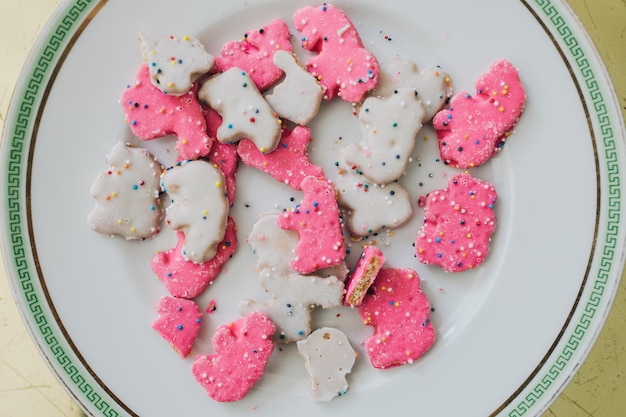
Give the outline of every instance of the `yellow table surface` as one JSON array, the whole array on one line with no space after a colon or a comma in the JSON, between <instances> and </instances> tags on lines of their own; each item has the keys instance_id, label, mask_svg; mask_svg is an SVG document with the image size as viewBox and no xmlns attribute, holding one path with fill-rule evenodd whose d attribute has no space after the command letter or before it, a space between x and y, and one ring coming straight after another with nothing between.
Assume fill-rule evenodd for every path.
<instances>
[{"instance_id":1,"label":"yellow table surface","mask_svg":"<svg viewBox=\"0 0 626 417\"><path fill-rule=\"evenodd\" d=\"M40 355L24 326L12 297L2 265L0 276L0 416L5 417L41 416L52 417L84 415L55 378ZM613 308L599 337L590 354L572 381L543 417L609 417L626 416L626 310L626 276L622 280ZM12 92L18 76L33 42L60 0L3 0L0 9L0 121L3 126ZM626 0L569 0L570 4L591 36L607 67L618 95L622 113L626 115Z\"/></svg>"}]
</instances>

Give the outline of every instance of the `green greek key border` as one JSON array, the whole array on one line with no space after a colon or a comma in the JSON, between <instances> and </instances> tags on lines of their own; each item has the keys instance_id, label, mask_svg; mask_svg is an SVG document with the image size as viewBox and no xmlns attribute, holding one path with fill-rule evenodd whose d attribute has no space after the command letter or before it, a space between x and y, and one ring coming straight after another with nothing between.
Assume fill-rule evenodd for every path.
<instances>
[{"instance_id":1,"label":"green greek key border","mask_svg":"<svg viewBox=\"0 0 626 417\"><path fill-rule=\"evenodd\" d=\"M24 164L24 149L30 141L27 135L31 128L46 86L45 82L55 69L55 64L64 51L64 46L83 22L92 5L100 0L76 0L64 16L60 16L57 27L50 31L50 36L34 63L32 71L24 82L22 97L16 102L17 114L12 135L7 135L4 139L9 140L6 172L7 176L6 184L8 229L10 241L9 251L21 290L36 327L47 346L50 360L56 360L56 369L62 370L84 396L81 400L87 400L106 417L116 417L122 415L88 381L80 369L74 364L64 348L63 337L59 337L51 327L47 316L41 306L41 300L33 285L28 255L30 251L24 228L27 214L22 211L26 188L22 172ZM546 17L545 23L551 23L567 46L570 54L584 80L584 84L591 99L591 106L600 128L607 173L608 185L606 190L608 215L607 219L605 241L598 246L601 256L592 291L580 318L563 349L538 382L508 415L512 417L521 417L532 408L558 379L580 345L589 330L601 301L613 267L620 229L621 189L619 164L612 124L596 77L582 48L566 22L549 0L534 0Z\"/></svg>"},{"instance_id":2,"label":"green greek key border","mask_svg":"<svg viewBox=\"0 0 626 417\"><path fill-rule=\"evenodd\" d=\"M29 214L24 211L28 179L24 177L25 148L27 152L30 141L28 135L33 129L42 98L46 92L47 84L64 52L65 48L90 12L92 4L97 4L98 0L76 0L58 20L55 27L49 31L49 36L33 63L32 71L22 85L23 90L22 95L14 104L17 111L12 133L4 138L9 141L8 148L6 192L7 200L8 231L10 239L10 257L25 301L32 316L31 329L38 331L48 350L48 360L55 363L57 372L63 371L76 388L85 397L78 399L90 403L106 417L117 417L121 415L99 391L99 387L95 387L88 381L93 380L83 373L81 364L76 366L66 350L71 350L63 336L59 336L55 326L51 326L40 297L33 282L32 271L29 261L30 248L27 227Z\"/></svg>"},{"instance_id":3,"label":"green greek key border","mask_svg":"<svg viewBox=\"0 0 626 417\"><path fill-rule=\"evenodd\" d=\"M614 265L620 229L621 209L621 176L611 118L608 113L604 98L595 74L585 53L565 20L559 13L550 0L533 0L539 6L547 19L542 19L546 24L551 23L567 46L570 55L568 61L575 65L583 79L585 88L591 99L591 103L587 103L587 108L592 111L600 130L596 134L601 136L605 161L608 181L606 188L602 190L608 212L604 242L596 242L596 248L600 257L598 271L592 286L592 290L583 308L577 308L581 313L579 320L568 337L567 342L552 364L545 368L545 373L531 390L507 416L512 417L520 417L527 413L557 381L588 333L598 310Z\"/></svg>"}]
</instances>

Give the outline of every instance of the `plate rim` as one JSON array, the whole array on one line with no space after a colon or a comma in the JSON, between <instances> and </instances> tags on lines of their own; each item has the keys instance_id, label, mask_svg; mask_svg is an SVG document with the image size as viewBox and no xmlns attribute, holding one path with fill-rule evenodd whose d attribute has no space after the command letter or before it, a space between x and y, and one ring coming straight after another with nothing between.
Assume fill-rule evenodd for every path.
<instances>
[{"instance_id":1,"label":"plate rim","mask_svg":"<svg viewBox=\"0 0 626 417\"><path fill-rule=\"evenodd\" d=\"M598 256L594 255L576 305L551 350L518 392L514 393L493 415L523 416L530 411L544 412L570 381L595 343L613 303L624 267L624 228L621 213L623 191L619 180L621 176L617 149L623 148L626 138L623 116L615 111L618 100L606 68L587 32L565 0L519 0L535 17L552 40L568 67L584 101L591 133L596 133L594 139L599 191L597 211L601 219L593 253L610 253L610 257L602 256L601 265L596 265ZM134 415L89 370L50 307L50 300L37 279L38 266L28 244L32 239L29 215L23 216L29 180L19 180L29 168L24 169L20 151L32 155L39 120L47 93L73 44L98 11L109 0L63 0L42 30L27 59L14 90L3 134L0 156L8 168L0 171L3 189L2 254L12 293L27 329L49 368L84 411L92 415ZM596 288L602 288L598 292L590 289L590 282ZM18 156L18 161L11 160L11 152ZM17 167L17 187L15 183L15 173L12 167ZM574 328L577 313L583 312ZM13 216L17 202L17 222ZM605 237L605 242L598 242L597 237ZM596 143L603 140L602 149Z\"/></svg>"}]
</instances>

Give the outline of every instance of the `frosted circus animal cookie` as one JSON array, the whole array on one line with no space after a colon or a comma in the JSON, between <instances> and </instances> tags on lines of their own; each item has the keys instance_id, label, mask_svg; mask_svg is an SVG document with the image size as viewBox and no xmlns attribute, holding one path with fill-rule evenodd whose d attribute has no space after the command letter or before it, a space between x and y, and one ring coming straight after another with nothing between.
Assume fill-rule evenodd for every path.
<instances>
[{"instance_id":1,"label":"frosted circus animal cookie","mask_svg":"<svg viewBox=\"0 0 626 417\"><path fill-rule=\"evenodd\" d=\"M344 299L344 304L350 306L360 306L368 290L375 280L385 261L384 253L380 249L373 245L367 245L359 258L353 272L350 277L346 292Z\"/></svg>"},{"instance_id":2,"label":"frosted circus animal cookie","mask_svg":"<svg viewBox=\"0 0 626 417\"><path fill-rule=\"evenodd\" d=\"M237 401L243 398L254 384L263 376L268 361L274 349L272 338L275 328L267 316L262 313L252 313L234 322L219 326L211 340L216 353L197 356L192 366L192 372L195 378L206 391L209 397L219 402L230 402Z\"/></svg>"},{"instance_id":3,"label":"frosted circus animal cookie","mask_svg":"<svg viewBox=\"0 0 626 417\"><path fill-rule=\"evenodd\" d=\"M218 246L216 256L203 263L195 263L186 259L183 255L183 248L185 241L185 236L183 232L177 232L177 243L174 248L158 253L152 258L151 267L153 271L164 285L172 296L190 299L195 298L202 294L208 286L212 284L218 276L226 262L232 257L237 247L237 240L236 225L233 218L229 216L224 238Z\"/></svg>"},{"instance_id":4,"label":"frosted circus animal cookie","mask_svg":"<svg viewBox=\"0 0 626 417\"><path fill-rule=\"evenodd\" d=\"M324 278L313 276L305 276L295 273L286 276L278 274L268 269L263 269L260 274L259 281L261 285L271 297L268 302L258 302L250 299L242 300L239 306L240 314L245 315L255 311L260 311L267 314L276 327L276 339L288 343L306 338L311 332L311 319L312 307L319 306L326 309L340 306L343 300L344 286L343 282L334 276Z\"/></svg>"},{"instance_id":5,"label":"frosted circus animal cookie","mask_svg":"<svg viewBox=\"0 0 626 417\"><path fill-rule=\"evenodd\" d=\"M158 311L159 317L153 322L152 326L179 354L182 358L186 358L190 353L201 328L201 313L198 307L194 302L190 300L165 296L160 299L158 306Z\"/></svg>"},{"instance_id":6,"label":"frosted circus animal cookie","mask_svg":"<svg viewBox=\"0 0 626 417\"><path fill-rule=\"evenodd\" d=\"M267 269L276 274L281 275L288 275L294 272L290 265L290 263L294 257L294 249L298 243L298 236L296 232L291 230L283 230L278 225L277 220L280 215L279 213L266 213L258 217L249 234L247 241L252 248L254 253L258 258L256 269L259 270Z\"/></svg>"},{"instance_id":7,"label":"frosted circus animal cookie","mask_svg":"<svg viewBox=\"0 0 626 417\"><path fill-rule=\"evenodd\" d=\"M484 181L474 178L469 174L464 173L453 176L450 180L446 189L433 191L427 195L424 210L424 222L417 236L415 244L417 259L421 262L428 265L438 265L446 271L451 272L459 272L474 268L482 264L488 254L490 240L496 226L495 205L497 198L497 194L494 186Z\"/></svg>"},{"instance_id":8,"label":"frosted circus animal cookie","mask_svg":"<svg viewBox=\"0 0 626 417\"><path fill-rule=\"evenodd\" d=\"M179 160L195 159L206 155L211 147L212 139L206 134L206 125L202 113L202 109L196 98L197 85L195 85L185 94L179 97L164 94L151 84L148 66L142 64L137 74L136 82L127 86L121 96L120 102L126 116L126 121L134 135L145 141L156 139L172 134L177 137L176 148Z\"/></svg>"},{"instance_id":9,"label":"frosted circus animal cookie","mask_svg":"<svg viewBox=\"0 0 626 417\"><path fill-rule=\"evenodd\" d=\"M311 130L302 126L296 126L293 131L284 128L279 144L273 152L265 154L259 151L251 141L243 140L239 142L237 151L243 163L258 169L268 174L280 182L296 190L301 190L301 182L306 176L324 177L324 169L311 163L307 150L310 140Z\"/></svg>"},{"instance_id":10,"label":"frosted circus animal cookie","mask_svg":"<svg viewBox=\"0 0 626 417\"><path fill-rule=\"evenodd\" d=\"M406 223L414 213L409 194L398 181L383 185L377 185L369 182L358 170L354 170L339 163L339 168L335 184L338 196L338 204L343 210L346 217L345 223L352 237L364 237L370 234L375 233L383 229L394 229Z\"/></svg>"},{"instance_id":11,"label":"frosted circus animal cookie","mask_svg":"<svg viewBox=\"0 0 626 417\"><path fill-rule=\"evenodd\" d=\"M346 394L348 390L346 375L350 373L356 360L356 354L347 337L343 332L336 328L324 327L315 331L305 339L297 342L298 353L305 359L305 366L310 376L311 388L310 397L317 401L329 401L336 397Z\"/></svg>"},{"instance_id":12,"label":"frosted circus animal cookie","mask_svg":"<svg viewBox=\"0 0 626 417\"><path fill-rule=\"evenodd\" d=\"M382 268L379 273L377 278L372 287L372 292L367 295L358 310L364 324L374 327L374 333L365 340L364 346L371 363L375 368L383 369L412 363L428 351L435 341L435 330L430 320L431 305L427 297L420 289L420 278L414 270L408 269Z\"/></svg>"},{"instance_id":13,"label":"frosted circus animal cookie","mask_svg":"<svg viewBox=\"0 0 626 417\"><path fill-rule=\"evenodd\" d=\"M283 76L283 71L273 63L273 57L276 51L282 50L292 52L292 46L290 40L291 33L285 22L281 19L275 19L257 30L252 30L245 33L242 40L227 42L221 49L221 56L215 57L215 69L221 73L236 66L249 74L259 90L264 91L278 81Z\"/></svg>"},{"instance_id":14,"label":"frosted circus animal cookie","mask_svg":"<svg viewBox=\"0 0 626 417\"><path fill-rule=\"evenodd\" d=\"M236 145L232 144L223 144L215 140L207 158L213 165L221 170L225 178L225 182L226 194L229 206L233 205L236 192L236 177L238 162Z\"/></svg>"},{"instance_id":15,"label":"frosted circus animal cookie","mask_svg":"<svg viewBox=\"0 0 626 417\"><path fill-rule=\"evenodd\" d=\"M90 194L95 200L95 206L88 216L87 222L91 229L101 234L122 236L128 239L142 239L151 238L160 231L160 222L164 216L159 197L160 193L159 178L162 170L161 166L154 156L144 149L127 146L120 142L115 145L106 157L109 167L107 171L97 176L90 189Z\"/></svg>"},{"instance_id":16,"label":"frosted circus animal cookie","mask_svg":"<svg viewBox=\"0 0 626 417\"><path fill-rule=\"evenodd\" d=\"M410 88L415 91L425 110L424 121L430 121L437 112L442 109L452 95L453 91L450 77L448 73L439 67L431 66L419 69L416 63L410 60L398 57L395 57L381 65L381 72L380 81L377 87L372 93L373 96L384 98L393 95L396 90L403 88Z\"/></svg>"},{"instance_id":17,"label":"frosted circus animal cookie","mask_svg":"<svg viewBox=\"0 0 626 417\"><path fill-rule=\"evenodd\" d=\"M275 51L273 60L274 64L285 72L285 78L274 86L270 94L266 94L265 98L280 117L288 120L300 125L305 125L316 116L324 94L324 88L306 69L302 67L297 57L293 54L283 50Z\"/></svg>"},{"instance_id":18,"label":"frosted circus animal cookie","mask_svg":"<svg viewBox=\"0 0 626 417\"><path fill-rule=\"evenodd\" d=\"M341 154L343 159L347 164L359 169L368 180L377 184L386 184L395 180L404 174L409 159L415 145L415 140L425 118L425 111L421 101L413 89L409 88L400 88L387 98L370 97L365 100L358 114L364 141L357 144L351 144L342 149Z\"/></svg>"},{"instance_id":19,"label":"frosted circus animal cookie","mask_svg":"<svg viewBox=\"0 0 626 417\"><path fill-rule=\"evenodd\" d=\"M183 95L191 89L192 85L200 76L209 72L214 65L214 57L205 50L204 46L198 39L187 36L180 37L168 36L156 36L144 33L138 33L143 59L150 70L150 77L152 84L166 94L178 96Z\"/></svg>"},{"instance_id":20,"label":"frosted circus animal cookie","mask_svg":"<svg viewBox=\"0 0 626 417\"><path fill-rule=\"evenodd\" d=\"M301 43L304 49L319 53L307 61L306 65L309 72L314 75L325 88L325 99L329 100L337 96L350 103L358 103L362 101L366 93L376 88L379 80L379 64L374 55L365 49L361 39L354 25L341 9L326 3L318 7L307 6L297 10L294 16L294 25L297 31L301 32Z\"/></svg>"},{"instance_id":21,"label":"frosted circus animal cookie","mask_svg":"<svg viewBox=\"0 0 626 417\"><path fill-rule=\"evenodd\" d=\"M277 118L273 110L263 97L248 74L239 68L234 67L207 80L198 91L198 97L206 102L212 108L218 112L222 119L222 123L217 130L217 139L223 143L231 143L246 138L252 141L261 152L268 153L275 149L280 139L281 133L281 120Z\"/></svg>"},{"instance_id":22,"label":"frosted circus animal cookie","mask_svg":"<svg viewBox=\"0 0 626 417\"><path fill-rule=\"evenodd\" d=\"M503 59L495 62L490 66L489 72L481 76L476 83L476 95L472 96L464 91L455 94L450 103L450 108L437 113L433 119L433 125L437 131L441 157L444 162L452 166L466 169L482 165L498 151L512 132L524 109L526 101L526 94L517 70L509 61Z\"/></svg>"},{"instance_id":23,"label":"frosted circus animal cookie","mask_svg":"<svg viewBox=\"0 0 626 417\"><path fill-rule=\"evenodd\" d=\"M174 230L184 232L185 240L183 247L183 254L184 258L196 263L205 263L216 255L218 245L224 238L229 207L224 184L225 180L221 171L212 164L203 160L195 160L180 163L164 172L161 176L161 187L164 192L168 193L172 203L166 208L166 223Z\"/></svg>"},{"instance_id":24,"label":"frosted circus animal cookie","mask_svg":"<svg viewBox=\"0 0 626 417\"><path fill-rule=\"evenodd\" d=\"M294 230L298 233L299 241L294 249L295 257L290 263L291 267L300 273L307 274L319 269L338 265L344 261L346 248L343 239L338 206L333 185L328 179L321 177L307 177L301 182L301 187L304 193L304 198L294 209L285 211L278 217L277 222L282 229L289 230Z\"/></svg>"},{"instance_id":25,"label":"frosted circus animal cookie","mask_svg":"<svg viewBox=\"0 0 626 417\"><path fill-rule=\"evenodd\" d=\"M316 276L323 278L328 278L332 276L336 277L344 283L350 271L345 260L337 265L329 267L319 269L310 274L304 275L307 276L311 275Z\"/></svg>"},{"instance_id":26,"label":"frosted circus animal cookie","mask_svg":"<svg viewBox=\"0 0 626 417\"><path fill-rule=\"evenodd\" d=\"M225 177L227 194L229 205L232 207L236 193L236 176L239 159L237 155L237 144L223 144L218 141L214 141L210 151L207 156L207 159L220 168ZM207 126L207 133L212 137L216 137L218 129L222 122L222 119L216 111L210 108L206 108L204 114Z\"/></svg>"},{"instance_id":27,"label":"frosted circus animal cookie","mask_svg":"<svg viewBox=\"0 0 626 417\"><path fill-rule=\"evenodd\" d=\"M278 225L277 220L280 215L279 213L266 213L260 215L250 231L247 241L252 248L254 253L258 258L256 269L259 270L268 269L279 275L289 275L295 272L289 264L295 256L294 249L298 243L298 234L294 231L281 229ZM324 278L335 276L343 282L349 273L349 271L345 261L335 266L315 270L313 274L318 277Z\"/></svg>"}]
</instances>

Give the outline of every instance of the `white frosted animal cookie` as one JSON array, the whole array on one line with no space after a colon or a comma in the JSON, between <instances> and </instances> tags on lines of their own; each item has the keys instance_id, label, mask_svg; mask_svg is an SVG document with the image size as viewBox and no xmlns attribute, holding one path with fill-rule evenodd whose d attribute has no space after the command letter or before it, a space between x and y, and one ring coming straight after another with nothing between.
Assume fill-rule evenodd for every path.
<instances>
[{"instance_id":1,"label":"white frosted animal cookie","mask_svg":"<svg viewBox=\"0 0 626 417\"><path fill-rule=\"evenodd\" d=\"M274 53L273 60L274 64L285 72L285 75L281 82L276 85L270 93L265 95L266 99L279 116L300 125L305 125L316 116L324 94L324 88L300 63L295 55L287 51L279 50Z\"/></svg>"},{"instance_id":2,"label":"white frosted animal cookie","mask_svg":"<svg viewBox=\"0 0 626 417\"><path fill-rule=\"evenodd\" d=\"M220 169L210 163L203 160L193 160L179 163L166 171L161 176L161 187L163 191L168 193L172 203L166 209L166 222L173 230L182 231L185 236L185 242L182 248L184 258L195 263L203 263L213 258L216 254L218 245L224 238L229 207L225 187L225 179Z\"/></svg>"},{"instance_id":3,"label":"white frosted animal cookie","mask_svg":"<svg viewBox=\"0 0 626 417\"><path fill-rule=\"evenodd\" d=\"M349 165L354 166L358 169L372 182L379 184L385 184L397 179L405 172L408 161L415 145L416 136L422 126L425 112L420 100L411 88L400 88L387 98L383 99L372 97L366 98L358 115L364 140L357 144L351 144L341 149L342 159Z\"/></svg>"},{"instance_id":4,"label":"white frosted animal cookie","mask_svg":"<svg viewBox=\"0 0 626 417\"><path fill-rule=\"evenodd\" d=\"M163 212L159 198L160 191L159 180L162 168L154 156L144 149L127 146L120 142L115 145L106 157L109 167L107 171L97 176L90 189L90 194L96 201L95 206L88 216L88 225L96 232L108 235L118 235L129 239L143 239L152 237L159 232Z\"/></svg>"},{"instance_id":5,"label":"white frosted animal cookie","mask_svg":"<svg viewBox=\"0 0 626 417\"><path fill-rule=\"evenodd\" d=\"M398 88L409 87L416 91L425 109L425 121L431 120L435 114L441 109L452 96L453 92L449 74L438 67L434 66L429 66L420 70L414 61L398 57L395 57L381 66L381 74L380 81L376 89L372 93L373 96L377 96L382 98L391 96Z\"/></svg>"},{"instance_id":6,"label":"white frosted animal cookie","mask_svg":"<svg viewBox=\"0 0 626 417\"><path fill-rule=\"evenodd\" d=\"M338 204L345 212L347 218L345 222L349 232L354 237L363 237L386 228L391 229L397 228L409 220L413 213L410 197L405 188L398 181L383 185L368 183L366 178L355 170L350 169L344 165L338 172L335 182L335 187L338 194Z\"/></svg>"},{"instance_id":7,"label":"white frosted animal cookie","mask_svg":"<svg viewBox=\"0 0 626 417\"><path fill-rule=\"evenodd\" d=\"M281 120L275 115L274 111L261 94L248 74L237 67L233 67L211 78L202 84L198 92L198 97L219 113L222 118L222 123L217 130L217 139L222 143L232 143L244 138L251 140L262 153L269 153L275 149L281 137L282 128Z\"/></svg>"},{"instance_id":8,"label":"white frosted animal cookie","mask_svg":"<svg viewBox=\"0 0 626 417\"><path fill-rule=\"evenodd\" d=\"M270 269L273 273L282 274L290 274L294 272L290 265L290 261L295 257L294 249L298 242L298 236L296 232L291 230L284 230L279 227L276 220L280 213L268 213L259 216L248 237L248 241L258 259L257 266L257 270Z\"/></svg>"},{"instance_id":9,"label":"white frosted animal cookie","mask_svg":"<svg viewBox=\"0 0 626 417\"><path fill-rule=\"evenodd\" d=\"M137 33L140 42L143 59L149 69L151 81L154 86L169 95L180 96L189 91L194 81L211 70L214 64L214 57L206 51L202 43L196 38L185 36L180 38L172 36L154 36L144 33Z\"/></svg>"},{"instance_id":10,"label":"white frosted animal cookie","mask_svg":"<svg viewBox=\"0 0 626 417\"><path fill-rule=\"evenodd\" d=\"M297 342L298 351L305 361L305 365L310 377L311 387L310 396L317 401L328 401L338 396L344 395L348 389L348 383L345 376L352 371L356 358L356 353L345 334L337 328L323 327L316 330L305 339Z\"/></svg>"},{"instance_id":11,"label":"white frosted animal cookie","mask_svg":"<svg viewBox=\"0 0 626 417\"><path fill-rule=\"evenodd\" d=\"M256 222L253 226L247 240L258 259L256 270L270 269L274 273L286 275L296 272L290 267L290 262L295 256L294 250L299 240L297 233L291 230L285 230L279 227L277 223L277 219L280 213L267 213L259 216ZM338 265L317 270L312 275L324 278L334 276L343 281L347 276L349 271L345 262Z\"/></svg>"},{"instance_id":12,"label":"white frosted animal cookie","mask_svg":"<svg viewBox=\"0 0 626 417\"><path fill-rule=\"evenodd\" d=\"M258 311L267 314L276 327L275 339L287 343L304 339L311 333L311 319L312 307L319 306L326 309L336 307L342 304L344 289L344 283L336 277L332 276L325 278L314 276L307 276L296 273L285 275L279 274L267 269L260 271L259 281L261 285L271 297L268 302L258 302L250 299L242 300L239 305L239 311L242 316Z\"/></svg>"}]
</instances>

